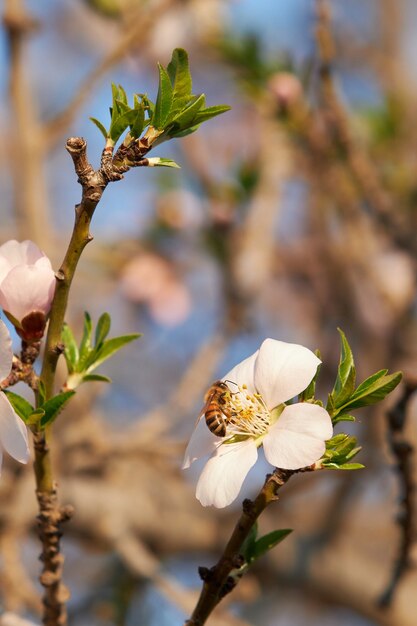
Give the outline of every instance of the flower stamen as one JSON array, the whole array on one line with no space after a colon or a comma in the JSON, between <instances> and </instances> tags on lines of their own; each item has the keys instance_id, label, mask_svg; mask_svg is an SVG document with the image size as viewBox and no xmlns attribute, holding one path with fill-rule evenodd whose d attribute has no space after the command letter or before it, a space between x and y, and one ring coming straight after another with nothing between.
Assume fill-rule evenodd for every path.
<instances>
[{"instance_id":1,"label":"flower stamen","mask_svg":"<svg viewBox=\"0 0 417 626\"><path fill-rule=\"evenodd\" d=\"M237 392L232 393L228 399L228 410L231 414L227 421L227 437L233 436L258 437L266 433L271 421L270 413L266 406L261 394L257 393L251 394L247 393L247 385L242 385Z\"/></svg>"}]
</instances>

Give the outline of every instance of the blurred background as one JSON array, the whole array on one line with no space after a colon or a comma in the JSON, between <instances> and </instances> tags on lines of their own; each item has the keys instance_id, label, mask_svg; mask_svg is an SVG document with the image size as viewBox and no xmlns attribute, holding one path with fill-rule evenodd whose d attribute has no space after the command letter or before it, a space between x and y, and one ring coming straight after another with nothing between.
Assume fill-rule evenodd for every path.
<instances>
[{"instance_id":1,"label":"blurred background","mask_svg":"<svg viewBox=\"0 0 417 626\"><path fill-rule=\"evenodd\" d=\"M338 326L344 330L353 348L360 379L382 368L404 369L406 384L382 406L362 413L349 432L359 437L365 471L296 476L261 520L261 531L291 527L295 533L255 566L209 621L214 626L331 626L416 626L413 499L413 449L417 436L417 407L413 393L417 376L416 275L417 128L415 122L417 95L415 72L417 12L415 2L392 0L119 0L3 0L0 57L0 155L1 219L0 244L10 238L34 240L59 266L71 232L74 208L81 194L65 144L67 136L85 136L91 162L98 167L103 139L88 116L107 122L111 81L122 84L128 94L147 92L154 100L157 88L157 60L166 65L175 46L189 50L195 93L206 93L208 104L230 104L233 110L205 124L196 134L164 144L151 155L174 158L182 170L138 169L107 188L93 221L94 241L85 249L75 281L67 319L79 337L85 309L96 319L106 309L113 317L112 333L143 332L143 337L100 368L114 383L85 385L56 426L55 458L62 501L74 504L77 514L65 529L66 581L73 593L69 605L71 624L169 626L182 623L194 606L200 585L197 568L215 563L239 513L239 501L226 510L202 509L193 492L200 467L181 472L182 456L209 385L238 361L252 353L266 336L303 344L322 352L321 397L332 387L339 356ZM35 525L36 507L31 469L6 461L0 483L0 588L2 609L39 621L38 546ZM269 466L259 463L249 476L241 497L255 495Z\"/></svg>"}]
</instances>

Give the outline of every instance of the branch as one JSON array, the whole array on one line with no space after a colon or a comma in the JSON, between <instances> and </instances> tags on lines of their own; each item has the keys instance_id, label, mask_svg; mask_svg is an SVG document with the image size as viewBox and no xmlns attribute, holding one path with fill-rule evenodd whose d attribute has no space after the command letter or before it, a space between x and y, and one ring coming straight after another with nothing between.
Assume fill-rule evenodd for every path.
<instances>
[{"instance_id":1,"label":"branch","mask_svg":"<svg viewBox=\"0 0 417 626\"><path fill-rule=\"evenodd\" d=\"M417 390L417 381L408 380L404 386L403 392L396 405L387 413L388 439L391 452L396 462L396 468L398 484L400 494L399 501L399 510L397 514L397 522L401 531L401 536L398 549L398 553L391 575L391 579L379 600L379 606L386 608L390 606L395 592L401 579L411 565L411 552L415 539L415 508L414 495L415 487L413 475L413 462L414 448L404 436L407 406L411 396Z\"/></svg>"},{"instance_id":2,"label":"branch","mask_svg":"<svg viewBox=\"0 0 417 626\"><path fill-rule=\"evenodd\" d=\"M239 569L243 564L242 547L253 526L260 515L270 503L278 499L277 492L297 471L276 469L273 474L267 476L265 483L255 500L244 500L242 507L242 513L220 559L216 565L210 569L199 567L199 574L203 581L203 587L197 604L189 620L186 621L185 626L202 626L223 597L232 591L237 582L235 578L231 576L233 570Z\"/></svg>"}]
</instances>

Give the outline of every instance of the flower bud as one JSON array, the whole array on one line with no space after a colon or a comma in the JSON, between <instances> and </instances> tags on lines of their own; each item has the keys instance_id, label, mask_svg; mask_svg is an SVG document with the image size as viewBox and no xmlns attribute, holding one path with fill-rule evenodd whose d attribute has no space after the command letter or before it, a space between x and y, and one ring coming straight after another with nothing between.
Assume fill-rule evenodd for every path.
<instances>
[{"instance_id":1,"label":"flower bud","mask_svg":"<svg viewBox=\"0 0 417 626\"><path fill-rule=\"evenodd\" d=\"M271 77L268 83L268 87L271 94L275 99L280 113L286 113L301 100L302 94L302 86L298 77L290 72L278 72Z\"/></svg>"},{"instance_id":2,"label":"flower bud","mask_svg":"<svg viewBox=\"0 0 417 626\"><path fill-rule=\"evenodd\" d=\"M0 305L3 309L5 314L15 327L19 335L26 341L35 341L40 339L43 335L55 288L55 275L48 257L32 242L27 240L20 243L14 240L10 240L0 247Z\"/></svg>"}]
</instances>

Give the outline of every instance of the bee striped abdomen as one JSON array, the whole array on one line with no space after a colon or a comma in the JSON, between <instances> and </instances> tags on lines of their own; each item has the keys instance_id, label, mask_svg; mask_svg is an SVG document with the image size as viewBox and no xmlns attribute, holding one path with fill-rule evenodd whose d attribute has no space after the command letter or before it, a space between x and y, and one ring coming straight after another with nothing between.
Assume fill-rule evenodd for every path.
<instances>
[{"instance_id":1,"label":"bee striped abdomen","mask_svg":"<svg viewBox=\"0 0 417 626\"><path fill-rule=\"evenodd\" d=\"M230 392L226 383L222 381L216 381L209 389L205 396L206 403L203 411L207 427L215 435L219 437L224 437L226 434L227 419L231 416L227 406L227 396Z\"/></svg>"}]
</instances>

